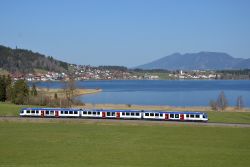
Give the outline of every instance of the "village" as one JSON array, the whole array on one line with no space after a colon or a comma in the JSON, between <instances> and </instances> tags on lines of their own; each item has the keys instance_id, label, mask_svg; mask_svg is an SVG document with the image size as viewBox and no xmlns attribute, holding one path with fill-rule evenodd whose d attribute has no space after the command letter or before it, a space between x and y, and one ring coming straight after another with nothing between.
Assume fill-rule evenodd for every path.
<instances>
[{"instance_id":1,"label":"village","mask_svg":"<svg viewBox=\"0 0 250 167\"><path fill-rule=\"evenodd\" d=\"M55 72L51 71L41 72L27 73L27 74L19 72L17 73L11 73L10 75L13 80L17 80L22 79L26 80L30 82L36 81L40 82L53 81L66 81L72 78L79 81L84 80L150 80L171 79L175 80L190 79L220 79L220 75L213 71L201 71L197 70L191 71L185 71L179 70L175 71L157 72L143 71L137 72L134 70L110 68L111 69L82 65L70 65L69 71L65 72Z\"/></svg>"}]
</instances>

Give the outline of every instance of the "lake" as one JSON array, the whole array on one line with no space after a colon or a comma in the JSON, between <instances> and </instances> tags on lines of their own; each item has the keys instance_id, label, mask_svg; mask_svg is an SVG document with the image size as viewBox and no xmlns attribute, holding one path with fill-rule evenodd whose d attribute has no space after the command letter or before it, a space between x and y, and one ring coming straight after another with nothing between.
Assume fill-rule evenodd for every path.
<instances>
[{"instance_id":1,"label":"lake","mask_svg":"<svg viewBox=\"0 0 250 167\"><path fill-rule=\"evenodd\" d=\"M76 83L77 87L82 88L99 88L103 90L103 92L97 94L93 94L81 96L78 97L82 102L95 104L99 103L126 104L149 105L159 105L182 106L208 106L210 100L216 100L220 92L224 91L225 94L230 106L235 106L237 97L242 95L245 106L250 107L250 80L113 80L111 81L79 81ZM52 88L60 88L64 85L60 82L42 82L35 84L38 86Z\"/></svg>"}]
</instances>

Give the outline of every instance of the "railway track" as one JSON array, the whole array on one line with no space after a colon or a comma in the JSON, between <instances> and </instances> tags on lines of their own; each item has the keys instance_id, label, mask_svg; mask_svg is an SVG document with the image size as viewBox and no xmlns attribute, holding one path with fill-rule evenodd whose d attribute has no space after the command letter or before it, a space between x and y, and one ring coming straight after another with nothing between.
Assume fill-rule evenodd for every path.
<instances>
[{"instance_id":1,"label":"railway track","mask_svg":"<svg viewBox=\"0 0 250 167\"><path fill-rule=\"evenodd\" d=\"M92 123L113 123L111 124L118 123L125 123L135 125L141 125L139 124L148 125L184 125L201 126L205 126L224 127L239 127L250 128L250 124L238 123L229 123L209 122L189 122L171 121L167 121L147 120L138 120L112 119L98 119L88 118L90 119L82 118L48 118L32 117L28 117L8 116L0 116L0 121L6 121L33 122L73 122Z\"/></svg>"}]
</instances>

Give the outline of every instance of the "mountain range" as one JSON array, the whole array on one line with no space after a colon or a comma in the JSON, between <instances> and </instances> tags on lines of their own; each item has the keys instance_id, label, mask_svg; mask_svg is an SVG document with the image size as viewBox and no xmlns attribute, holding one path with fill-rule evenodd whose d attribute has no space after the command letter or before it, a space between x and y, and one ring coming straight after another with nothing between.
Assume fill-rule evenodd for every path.
<instances>
[{"instance_id":1,"label":"mountain range","mask_svg":"<svg viewBox=\"0 0 250 167\"><path fill-rule=\"evenodd\" d=\"M197 53L188 53L184 54L176 53L170 55L151 62L149 63L138 66L135 68L148 70L149 69L155 69L176 70L222 70L243 69L250 69L250 58L246 59L240 58L235 58L226 53L216 52L201 52Z\"/></svg>"}]
</instances>

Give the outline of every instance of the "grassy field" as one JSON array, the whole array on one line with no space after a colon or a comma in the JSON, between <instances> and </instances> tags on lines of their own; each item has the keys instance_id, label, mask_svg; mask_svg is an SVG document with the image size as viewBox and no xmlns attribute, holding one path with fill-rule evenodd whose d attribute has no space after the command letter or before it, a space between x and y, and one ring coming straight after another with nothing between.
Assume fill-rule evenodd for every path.
<instances>
[{"instance_id":1,"label":"grassy field","mask_svg":"<svg viewBox=\"0 0 250 167\"><path fill-rule=\"evenodd\" d=\"M112 167L163 167L167 166L176 167L248 167L250 163L250 147L249 143L250 139L250 128L203 127L167 125L166 126L124 125L117 123L113 124L97 123L88 124L82 123L60 123L56 122L38 123L16 122L0 121L0 166L31 166L37 166L41 167L50 166L64 166L66 167L71 166Z\"/></svg>"},{"instance_id":2,"label":"grassy field","mask_svg":"<svg viewBox=\"0 0 250 167\"><path fill-rule=\"evenodd\" d=\"M209 112L205 112L208 114L209 118L209 122L214 122L231 123L246 123L250 124L250 112L219 112L211 111Z\"/></svg>"},{"instance_id":3,"label":"grassy field","mask_svg":"<svg viewBox=\"0 0 250 167\"><path fill-rule=\"evenodd\" d=\"M23 108L27 107L29 106L21 105L16 105L8 103L4 103L0 102L0 116L18 116L19 114L20 109Z\"/></svg>"},{"instance_id":4,"label":"grassy field","mask_svg":"<svg viewBox=\"0 0 250 167\"><path fill-rule=\"evenodd\" d=\"M250 123L250 112L221 112L211 111L207 111L209 118L209 122L215 122L232 123ZM20 109L26 107L33 107L31 106L15 105L7 103L0 103L0 116L18 116L19 112Z\"/></svg>"}]
</instances>

